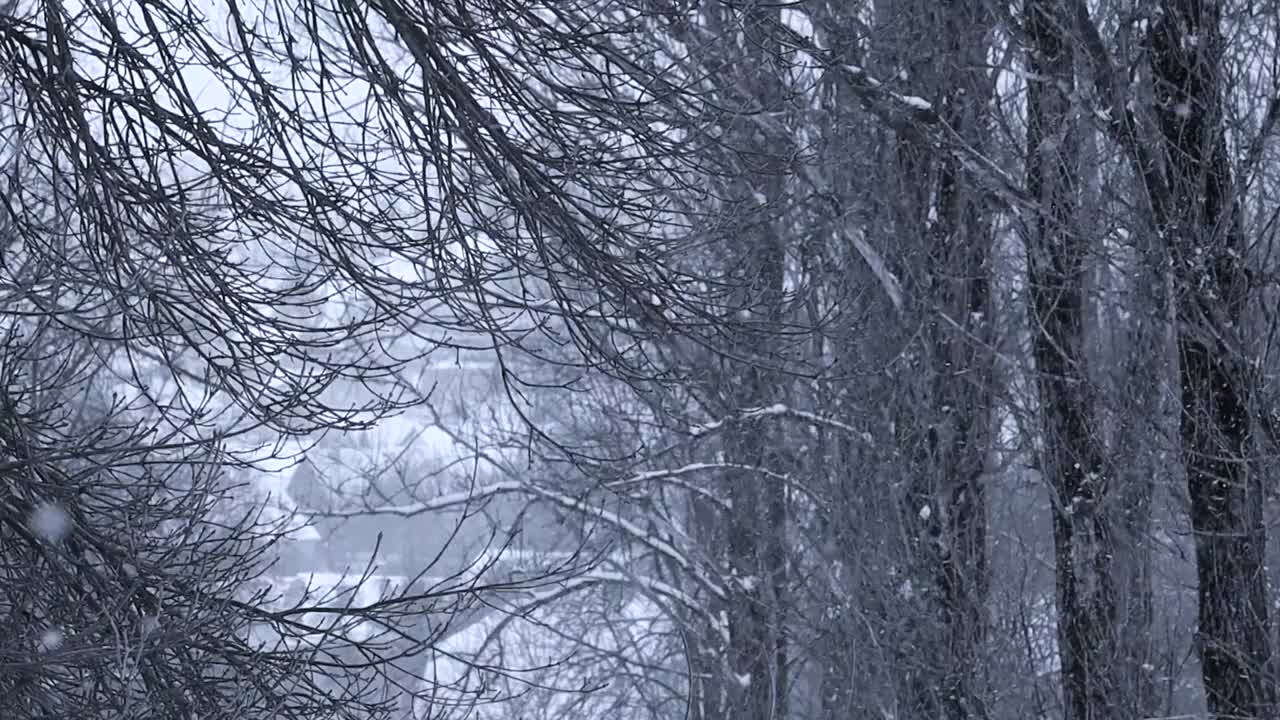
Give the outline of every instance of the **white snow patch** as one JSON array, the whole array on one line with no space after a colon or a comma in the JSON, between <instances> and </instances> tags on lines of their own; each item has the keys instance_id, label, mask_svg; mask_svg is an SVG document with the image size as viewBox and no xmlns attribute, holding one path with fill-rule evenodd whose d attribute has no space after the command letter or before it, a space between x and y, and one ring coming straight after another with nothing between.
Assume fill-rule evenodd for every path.
<instances>
[{"instance_id":1,"label":"white snow patch","mask_svg":"<svg viewBox=\"0 0 1280 720\"><path fill-rule=\"evenodd\" d=\"M74 524L70 515L59 503L45 502L38 505L32 513L29 524L31 530L44 540L50 543L58 543L64 540L71 532Z\"/></svg>"}]
</instances>

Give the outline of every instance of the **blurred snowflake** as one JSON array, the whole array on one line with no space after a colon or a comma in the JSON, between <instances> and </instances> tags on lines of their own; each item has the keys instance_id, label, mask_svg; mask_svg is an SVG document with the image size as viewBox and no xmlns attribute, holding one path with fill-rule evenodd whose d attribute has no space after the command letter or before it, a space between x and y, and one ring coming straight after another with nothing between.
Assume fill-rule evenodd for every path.
<instances>
[{"instance_id":1,"label":"blurred snowflake","mask_svg":"<svg viewBox=\"0 0 1280 720\"><path fill-rule=\"evenodd\" d=\"M44 540L51 543L58 543L64 540L70 533L73 527L73 521L70 515L62 506L55 503L46 502L40 504L33 510L29 524L30 529L37 535Z\"/></svg>"}]
</instances>

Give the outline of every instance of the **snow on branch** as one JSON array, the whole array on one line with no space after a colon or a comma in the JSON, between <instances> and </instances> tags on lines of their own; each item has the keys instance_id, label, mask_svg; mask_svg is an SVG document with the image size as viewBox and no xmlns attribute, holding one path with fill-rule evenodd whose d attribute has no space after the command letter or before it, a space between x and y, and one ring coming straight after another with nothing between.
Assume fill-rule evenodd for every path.
<instances>
[{"instance_id":1,"label":"snow on branch","mask_svg":"<svg viewBox=\"0 0 1280 720\"><path fill-rule=\"evenodd\" d=\"M873 442L870 434L844 422L810 412L797 410L780 403L764 407L747 409L734 416L691 427L689 433L695 437L702 437L720 430L727 425L745 422L764 417L787 417L818 426L838 431L866 442Z\"/></svg>"},{"instance_id":2,"label":"snow on branch","mask_svg":"<svg viewBox=\"0 0 1280 720\"><path fill-rule=\"evenodd\" d=\"M695 563L668 541L655 536L638 525L602 507L594 508L582 500L542 488L530 487L529 491L562 507L580 512L607 523L622 531L641 544L674 562L683 570L694 577L718 598L724 599L728 596L723 586L701 573Z\"/></svg>"},{"instance_id":3,"label":"snow on branch","mask_svg":"<svg viewBox=\"0 0 1280 720\"><path fill-rule=\"evenodd\" d=\"M726 646L730 641L728 629L717 614L709 609L707 603L694 598L679 588L656 579L623 572L594 570L585 574L583 578L629 586L636 586L652 596L669 598L683 605L689 610L705 616L709 620L712 627L716 628Z\"/></svg>"},{"instance_id":4,"label":"snow on branch","mask_svg":"<svg viewBox=\"0 0 1280 720\"><path fill-rule=\"evenodd\" d=\"M685 475L712 470L737 469L756 469L753 467L721 462L715 463L698 462L671 469L664 469L641 472L622 479L608 482L604 485L609 490L620 491L628 487L658 481L674 486L700 496L727 510L731 505L728 499L719 496L705 488L678 479Z\"/></svg>"},{"instance_id":5,"label":"snow on branch","mask_svg":"<svg viewBox=\"0 0 1280 720\"><path fill-rule=\"evenodd\" d=\"M866 263L882 287L897 312L902 312L904 304L901 283L895 274L889 269L888 264L878 251L868 243L862 234L844 233L855 249Z\"/></svg>"},{"instance_id":6,"label":"snow on branch","mask_svg":"<svg viewBox=\"0 0 1280 720\"><path fill-rule=\"evenodd\" d=\"M389 515L407 517L477 504L495 496L518 493L537 497L560 507L608 524L641 545L669 559L696 579L719 599L727 596L723 586L700 572L696 563L669 541L659 537L614 512L580 499L526 482L513 480L487 484L413 503L358 508L350 510L332 510L313 513L314 517L347 518ZM659 478L660 474L646 474Z\"/></svg>"},{"instance_id":7,"label":"snow on branch","mask_svg":"<svg viewBox=\"0 0 1280 720\"><path fill-rule=\"evenodd\" d=\"M520 481L502 481L470 488L466 490L443 494L426 500L400 504L369 506L347 510L332 510L309 512L313 517L328 518L348 518L365 517L371 515L393 515L401 517L412 517L431 512L436 512L476 504L500 495L511 494L526 491L527 485Z\"/></svg>"}]
</instances>

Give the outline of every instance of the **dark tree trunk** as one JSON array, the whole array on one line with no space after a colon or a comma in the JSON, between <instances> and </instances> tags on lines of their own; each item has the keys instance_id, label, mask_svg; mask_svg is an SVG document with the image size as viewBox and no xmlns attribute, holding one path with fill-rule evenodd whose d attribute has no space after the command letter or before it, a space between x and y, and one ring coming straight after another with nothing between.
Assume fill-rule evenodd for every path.
<instances>
[{"instance_id":1,"label":"dark tree trunk","mask_svg":"<svg viewBox=\"0 0 1280 720\"><path fill-rule=\"evenodd\" d=\"M786 663L783 624L783 608L776 594L778 587L785 583L785 510L778 507L774 488L779 484L746 472L734 472L729 479L729 498L732 505L728 530L728 548L731 573L729 611L730 650L729 655L729 718L751 720L779 720L786 716ZM776 466L776 459L768 447L770 432L758 421L745 424L726 438L726 456L738 463L760 467ZM763 390L745 377L751 390ZM749 376L760 376L760 372L750 372Z\"/></svg>"},{"instance_id":2,"label":"dark tree trunk","mask_svg":"<svg viewBox=\"0 0 1280 720\"><path fill-rule=\"evenodd\" d=\"M983 656L987 632L988 565L987 548L986 463L992 440L992 332L988 259L992 243L991 217L961 180L959 167L948 161L939 168L938 221L932 232L933 250L930 272L938 286L930 296L949 319L932 323L935 367L931 409L934 419L929 474L936 479L929 500L938 509L921 522L921 504L913 503L917 549L928 543L935 547L933 562L944 644L937 680L943 718L954 720L986 718ZM969 97L948 94L942 101L943 112L953 126L963 133L981 133L970 103L981 101L979 82L965 87Z\"/></svg>"},{"instance_id":3,"label":"dark tree trunk","mask_svg":"<svg viewBox=\"0 0 1280 720\"><path fill-rule=\"evenodd\" d=\"M725 649L720 629L705 621L705 615L693 614L688 621L696 636L691 639L689 650L690 674L690 720L722 720L729 717L727 704L728 696L723 670ZM691 534L698 547L702 549L704 559L710 566L723 567L728 565L726 546L727 522L719 506L698 495L691 495L689 502L689 514L691 521ZM728 609L724 600L708 597L706 601L710 617L727 616Z\"/></svg>"},{"instance_id":4,"label":"dark tree trunk","mask_svg":"<svg viewBox=\"0 0 1280 720\"><path fill-rule=\"evenodd\" d=\"M728 244L739 291L729 324L736 339L733 355L724 359L724 397L728 415L786 400L786 377L776 370L782 361L777 333L783 319L786 238L777 215L783 211L785 181L792 142L784 122L757 124L746 119L758 110L776 119L786 113L785 88L778 63L781 51L772 35L781 11L773 4L750 2L743 6L710 10L722 13L723 30L732 33L741 29L745 41L738 62L724 68L725 79L730 81L727 105L745 105L741 118L731 121L730 146L735 152L739 174L729 185L729 196L741 206L744 221ZM787 512L785 485L773 476L747 470L736 470L725 474L730 507L727 526L729 634L728 717L734 720L783 720L787 714L786 604ZM784 436L767 417L733 425L724 434L725 459L736 464L782 474Z\"/></svg>"},{"instance_id":5,"label":"dark tree trunk","mask_svg":"<svg viewBox=\"0 0 1280 720\"><path fill-rule=\"evenodd\" d=\"M1275 718L1264 566L1265 535L1261 477L1247 462L1251 436L1251 374L1238 340L1249 285L1244 260L1246 245L1231 175L1220 96L1221 3L1207 0L1165 0L1162 17L1151 31L1151 55L1168 197L1154 197L1159 232L1170 249L1175 269L1182 414L1181 436L1195 538L1199 592L1199 644L1206 696L1211 714L1219 718Z\"/></svg>"},{"instance_id":6,"label":"dark tree trunk","mask_svg":"<svg viewBox=\"0 0 1280 720\"><path fill-rule=\"evenodd\" d=\"M785 631L787 534L786 485L773 476L745 470L727 472L729 508L727 528L729 614L729 718L748 720L781 720L786 717L787 668ZM728 359L725 376L731 382L727 391L731 412L770 405L782 399L779 375L769 367L779 360L770 350L777 344L769 329L777 326L781 302L784 263L781 243L770 226L764 225L744 234L743 257L747 258L748 277L758 278L751 307L761 323L761 333L744 328L736 357L755 360ZM781 448L785 440L767 418L751 420L728 428L724 436L725 457L733 463L780 474L785 461ZM777 187L780 183L773 179L759 187Z\"/></svg>"},{"instance_id":7,"label":"dark tree trunk","mask_svg":"<svg viewBox=\"0 0 1280 720\"><path fill-rule=\"evenodd\" d=\"M1118 431L1123 439L1112 449L1113 457L1125 458L1125 467L1116 469L1116 477L1121 486L1112 495L1110 505L1117 528L1114 545L1116 592L1117 663L1115 680L1123 717L1146 718L1156 716L1158 708L1154 681L1152 551L1151 543L1154 478L1161 470L1150 442L1153 420L1162 414L1152 404L1123 409L1128 413L1134 413L1140 408L1147 408L1149 412L1121 422ZM1148 369L1135 369L1132 378L1139 384L1141 378L1154 376ZM1156 395L1160 386L1137 389L1146 396ZM1154 355L1143 353L1148 359Z\"/></svg>"},{"instance_id":8,"label":"dark tree trunk","mask_svg":"<svg viewBox=\"0 0 1280 720\"><path fill-rule=\"evenodd\" d=\"M922 328L917 344L908 351L913 361L897 381L900 446L911 448L910 465L898 469L908 479L900 511L906 535L909 599L897 622L905 626L898 657L900 717L924 720L974 720L987 717L985 661L988 585L986 466L992 440L993 370L990 283L993 215L954 158L942 158L904 138L897 148L896 234L903 250L902 273L908 283L907 326ZM900 67L910 72L902 91L928 98L946 122L974 148L983 148L990 133L984 122L992 85L986 71L992 19L984 2L965 0L943 4L925 0L881 4L884 52L879 53L880 71L895 77Z\"/></svg>"},{"instance_id":9,"label":"dark tree trunk","mask_svg":"<svg viewBox=\"0 0 1280 720\"><path fill-rule=\"evenodd\" d=\"M942 683L945 717L955 720L977 720L987 717L983 651L987 640L989 581L986 468L993 437L994 359L989 349L996 344L990 290L992 236L992 214L963 179L959 165L951 158L941 168L939 202L941 220L935 236L942 249L941 277L954 272L943 306L960 327L951 326L942 344L946 372L940 375L939 409L953 421L950 450L941 463L945 481L940 501L946 504L945 548L941 560L943 617L949 651ZM942 114L953 127L975 147L980 147L989 130L981 121L991 87L984 70L990 25L980 2L954 3L944 26L952 57L962 64L965 81L942 98Z\"/></svg>"},{"instance_id":10,"label":"dark tree trunk","mask_svg":"<svg viewBox=\"0 0 1280 720\"><path fill-rule=\"evenodd\" d=\"M1167 472L1167 463L1173 459L1162 438L1174 436L1174 421L1164 392L1173 374L1165 269L1150 233L1143 233L1137 249L1126 306L1131 316L1129 320L1113 320L1130 341L1116 343L1129 353L1114 366L1109 393L1119 412L1110 449L1112 458L1124 459L1115 469L1119 487L1110 506L1117 525L1114 572L1117 580L1117 624L1121 667L1116 675L1126 717L1147 718L1160 714L1155 685L1156 640L1153 635L1152 521L1155 478Z\"/></svg>"},{"instance_id":11,"label":"dark tree trunk","mask_svg":"<svg viewBox=\"0 0 1280 720\"><path fill-rule=\"evenodd\" d=\"M1030 71L1037 77L1028 88L1027 191L1041 204L1027 243L1032 315L1033 353L1036 364L1043 430L1041 468L1053 498L1053 508L1059 647L1065 720L1097 720L1120 717L1121 709L1113 662L1116 657L1116 601L1111 563L1114 531L1104 503L1111 480L1101 436L1095 431L1094 400L1087 371L1084 337L1085 304L1084 281L1089 242L1077 232L1080 148L1070 98L1075 82L1073 51L1062 29L1071 26L1063 4L1055 0L1027 0L1025 21L1030 38Z\"/></svg>"}]
</instances>

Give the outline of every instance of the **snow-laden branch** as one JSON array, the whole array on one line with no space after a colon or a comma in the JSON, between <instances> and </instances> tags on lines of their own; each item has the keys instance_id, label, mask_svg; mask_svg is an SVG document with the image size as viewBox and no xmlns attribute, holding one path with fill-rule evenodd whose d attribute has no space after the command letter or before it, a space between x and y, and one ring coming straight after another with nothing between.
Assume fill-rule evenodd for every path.
<instances>
[{"instance_id":1,"label":"snow-laden branch","mask_svg":"<svg viewBox=\"0 0 1280 720\"><path fill-rule=\"evenodd\" d=\"M412 517L431 512L436 512L475 505L497 496L522 492L528 487L522 481L503 481L473 487L466 490L443 494L429 499L410 503L369 506L347 510L331 510L311 512L306 513L319 518L348 518L365 517L371 515L393 515L401 517Z\"/></svg>"},{"instance_id":2,"label":"snow-laden branch","mask_svg":"<svg viewBox=\"0 0 1280 720\"><path fill-rule=\"evenodd\" d=\"M683 570L689 574L718 598L725 599L727 594L723 586L701 573L696 564L667 540L656 537L638 525L603 507L593 508L584 501L564 494L537 487L529 487L529 491L559 506L576 511L605 522L620 530L637 542L674 562Z\"/></svg>"},{"instance_id":3,"label":"snow-laden branch","mask_svg":"<svg viewBox=\"0 0 1280 720\"><path fill-rule=\"evenodd\" d=\"M696 613L706 617L711 626L715 628L727 647L730 640L728 627L723 623L720 615L711 611L706 602L699 601L681 589L656 579L621 572L593 570L585 575L585 577L605 582L636 586L653 596L672 599Z\"/></svg>"},{"instance_id":4,"label":"snow-laden branch","mask_svg":"<svg viewBox=\"0 0 1280 720\"><path fill-rule=\"evenodd\" d=\"M879 282L897 312L902 312L904 304L902 287L900 281L889 268L888 264L876 249L869 244L861 232L855 233L844 231L844 236L848 239Z\"/></svg>"},{"instance_id":5,"label":"snow-laden branch","mask_svg":"<svg viewBox=\"0 0 1280 720\"><path fill-rule=\"evenodd\" d=\"M508 605L502 602L502 596L495 597L494 602L498 608L511 617L526 617L537 610L555 602L560 601L577 592L588 590L602 584L612 584L635 587L654 598L665 598L676 602L697 614L704 616L728 644L728 628L724 626L720 616L709 609L707 603L699 600L680 588L660 580L621 571L606 570L596 568L556 583L551 587L515 595L521 599ZM607 563L622 568L623 564L618 559L610 557Z\"/></svg>"},{"instance_id":6,"label":"snow-laden branch","mask_svg":"<svg viewBox=\"0 0 1280 720\"><path fill-rule=\"evenodd\" d=\"M312 513L315 517L336 518L349 518L385 515L408 517L478 504L488 499L502 495L519 494L534 496L560 507L608 524L634 541L673 562L719 598L727 597L723 586L701 573L697 564L670 542L647 531L642 527L614 512L580 499L526 482L513 480L493 483L412 503L374 506L349 510L334 510Z\"/></svg>"},{"instance_id":7,"label":"snow-laden branch","mask_svg":"<svg viewBox=\"0 0 1280 720\"><path fill-rule=\"evenodd\" d=\"M838 420L806 411L801 411L779 403L768 406L744 410L736 415L704 424L691 427L689 433L696 437L702 437L722 429L727 425L745 422L764 417L788 417L822 427L838 431L868 443L873 440L870 434L853 426Z\"/></svg>"},{"instance_id":8,"label":"snow-laden branch","mask_svg":"<svg viewBox=\"0 0 1280 720\"><path fill-rule=\"evenodd\" d=\"M731 509L731 504L729 500L706 489L678 479L682 476L699 472L730 469L755 469L754 467L730 463L691 463L681 467L641 472L619 480L611 481L605 484L606 488L613 491L620 491L628 487L658 481L677 487L704 498L725 509Z\"/></svg>"},{"instance_id":9,"label":"snow-laden branch","mask_svg":"<svg viewBox=\"0 0 1280 720\"><path fill-rule=\"evenodd\" d=\"M904 294L900 280L892 271L882 254L868 242L863 230L845 227L837 230L841 238L854 248L880 285L896 311L902 313L904 306ZM824 184L812 166L802 166L799 170L810 184L817 188Z\"/></svg>"}]
</instances>

